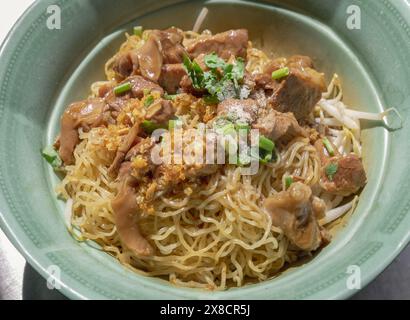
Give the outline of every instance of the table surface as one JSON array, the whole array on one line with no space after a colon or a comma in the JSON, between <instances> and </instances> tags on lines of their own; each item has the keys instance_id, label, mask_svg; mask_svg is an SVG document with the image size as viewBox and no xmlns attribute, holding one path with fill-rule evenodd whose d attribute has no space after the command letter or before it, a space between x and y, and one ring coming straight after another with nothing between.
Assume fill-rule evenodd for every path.
<instances>
[{"instance_id":1,"label":"table surface","mask_svg":"<svg viewBox=\"0 0 410 320\"><path fill-rule=\"evenodd\" d=\"M65 297L55 290L49 290L46 285L46 281L29 265L9 241L0 229L0 299L65 299ZM394 261L390 266L371 283L366 287L354 295L352 299L410 299L410 247L407 247ZM2 41L13 24L26 8L34 1L32 0L20 0L16 1L0 1L0 42Z\"/></svg>"}]
</instances>

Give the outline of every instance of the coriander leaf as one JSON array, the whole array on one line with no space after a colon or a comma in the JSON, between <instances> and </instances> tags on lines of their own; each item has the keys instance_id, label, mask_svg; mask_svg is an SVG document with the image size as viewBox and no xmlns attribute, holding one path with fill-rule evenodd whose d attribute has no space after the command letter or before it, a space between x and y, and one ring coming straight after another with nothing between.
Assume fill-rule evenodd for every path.
<instances>
[{"instance_id":1,"label":"coriander leaf","mask_svg":"<svg viewBox=\"0 0 410 320\"><path fill-rule=\"evenodd\" d=\"M244 85L242 85L239 92L239 99L247 99L249 96L251 92L251 90L248 86Z\"/></svg>"},{"instance_id":2,"label":"coriander leaf","mask_svg":"<svg viewBox=\"0 0 410 320\"><path fill-rule=\"evenodd\" d=\"M338 164L334 163L331 163L325 167L325 173L329 180L332 181L335 174L337 173L338 169Z\"/></svg>"},{"instance_id":3,"label":"coriander leaf","mask_svg":"<svg viewBox=\"0 0 410 320\"><path fill-rule=\"evenodd\" d=\"M248 95L247 90L243 91L240 83L242 83L245 71L245 61L241 58L237 58L234 64L228 64L216 54L212 53L205 56L204 61L206 65L211 70L204 72L196 61L192 61L187 55L184 55L183 62L185 68L192 82L193 88L199 90L206 90L209 94L203 99L208 103L216 103L216 101L222 101L229 98L240 98Z\"/></svg>"},{"instance_id":4,"label":"coriander leaf","mask_svg":"<svg viewBox=\"0 0 410 320\"><path fill-rule=\"evenodd\" d=\"M244 78L245 68L245 63L243 59L241 58L237 58L235 65L233 67L232 72L234 79L241 80Z\"/></svg>"},{"instance_id":5,"label":"coriander leaf","mask_svg":"<svg viewBox=\"0 0 410 320\"><path fill-rule=\"evenodd\" d=\"M194 89L202 89L203 85L204 75L203 71L196 61L192 62L190 58L185 54L183 57L183 64L188 74L192 81Z\"/></svg>"},{"instance_id":6,"label":"coriander leaf","mask_svg":"<svg viewBox=\"0 0 410 320\"><path fill-rule=\"evenodd\" d=\"M218 96L219 100L222 101L231 98L237 98L237 92L235 86L233 82L229 80L223 80L225 81L221 81L220 84L217 96Z\"/></svg>"},{"instance_id":7,"label":"coriander leaf","mask_svg":"<svg viewBox=\"0 0 410 320\"><path fill-rule=\"evenodd\" d=\"M245 64L243 59L242 58L238 58L236 61L235 65L233 66L232 73L232 78L236 92L237 96L241 97L241 87L239 84L239 83L244 81L243 80L245 72Z\"/></svg>"},{"instance_id":8,"label":"coriander leaf","mask_svg":"<svg viewBox=\"0 0 410 320\"><path fill-rule=\"evenodd\" d=\"M192 62L188 55L184 54L183 57L183 64L185 68L186 68L188 72L191 72L192 68Z\"/></svg>"},{"instance_id":9,"label":"coriander leaf","mask_svg":"<svg viewBox=\"0 0 410 320\"><path fill-rule=\"evenodd\" d=\"M211 54L205 55L204 60L206 66L211 69L215 69L219 68L224 69L226 64L226 62L215 53L213 53Z\"/></svg>"},{"instance_id":10,"label":"coriander leaf","mask_svg":"<svg viewBox=\"0 0 410 320\"><path fill-rule=\"evenodd\" d=\"M217 75L213 72L205 72L203 76L203 85L206 90L211 94L209 95L214 95L217 93L218 89L218 79Z\"/></svg>"},{"instance_id":11,"label":"coriander leaf","mask_svg":"<svg viewBox=\"0 0 410 320\"><path fill-rule=\"evenodd\" d=\"M202 89L203 85L203 72L201 68L196 61L192 62L192 74L191 78L193 82L193 85L195 89Z\"/></svg>"},{"instance_id":12,"label":"coriander leaf","mask_svg":"<svg viewBox=\"0 0 410 320\"><path fill-rule=\"evenodd\" d=\"M223 70L224 74L224 78L227 79L232 79L232 71L234 67L234 65L232 64L227 64Z\"/></svg>"}]
</instances>

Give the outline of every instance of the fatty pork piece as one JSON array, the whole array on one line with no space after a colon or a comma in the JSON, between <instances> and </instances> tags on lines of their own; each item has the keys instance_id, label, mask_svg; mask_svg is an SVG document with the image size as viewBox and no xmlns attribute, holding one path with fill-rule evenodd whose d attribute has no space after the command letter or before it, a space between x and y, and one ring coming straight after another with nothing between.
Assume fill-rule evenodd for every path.
<instances>
[{"instance_id":1,"label":"fatty pork piece","mask_svg":"<svg viewBox=\"0 0 410 320\"><path fill-rule=\"evenodd\" d=\"M79 136L78 129L81 128L85 131L88 131L92 128L100 126L106 123L109 116L108 107L103 99L93 98L71 104L65 111L61 118L60 125L61 123L61 131L59 139L59 154L65 165L69 165L74 163L73 151L79 142Z\"/></svg>"},{"instance_id":2,"label":"fatty pork piece","mask_svg":"<svg viewBox=\"0 0 410 320\"><path fill-rule=\"evenodd\" d=\"M114 70L121 79L124 79L130 76L139 74L152 81L156 82L160 75L163 62L163 57L160 49L160 45L155 37L150 36L140 48L128 51L129 52L122 53L117 57L113 67Z\"/></svg>"},{"instance_id":3,"label":"fatty pork piece","mask_svg":"<svg viewBox=\"0 0 410 320\"><path fill-rule=\"evenodd\" d=\"M108 106L111 111L115 111L117 115L130 100L132 98L142 99L147 92L152 93L157 92L163 97L164 91L159 85L140 76L131 76L122 82L122 84L129 82L131 85L131 90L125 93L117 96L111 88L110 92L105 95L104 99Z\"/></svg>"},{"instance_id":4,"label":"fatty pork piece","mask_svg":"<svg viewBox=\"0 0 410 320\"><path fill-rule=\"evenodd\" d=\"M191 58L195 58L202 54L206 54L215 53L220 57L227 60L232 56L246 58L248 42L248 31L245 29L239 29L235 30L231 30L213 35L202 35L197 39L191 42L187 46L187 50Z\"/></svg>"},{"instance_id":5,"label":"fatty pork piece","mask_svg":"<svg viewBox=\"0 0 410 320\"><path fill-rule=\"evenodd\" d=\"M326 90L326 86L323 74L318 72L314 69L312 60L306 56L293 56L288 59L280 58L273 60L265 66L264 73L253 75L253 79L256 88L263 88L272 93L269 102L275 110L282 112L292 112L298 121L304 120L312 111L314 107L320 99L322 94ZM272 72L284 67L289 67L289 75L281 79L275 80L272 79Z\"/></svg>"},{"instance_id":6,"label":"fatty pork piece","mask_svg":"<svg viewBox=\"0 0 410 320\"><path fill-rule=\"evenodd\" d=\"M251 124L257 120L259 109L260 108L256 101L251 99L244 99L242 100L230 98L223 101L218 104L217 111L217 115L220 117L224 117L234 122L244 123Z\"/></svg>"},{"instance_id":7,"label":"fatty pork piece","mask_svg":"<svg viewBox=\"0 0 410 320\"><path fill-rule=\"evenodd\" d=\"M298 121L305 119L313 110L314 107L320 99L322 95L322 92L326 90L326 88L323 75L312 69L307 68L303 69L290 68L290 73L285 80L282 81L280 87L275 92L272 98L271 103L274 109L281 112L292 112Z\"/></svg>"},{"instance_id":8,"label":"fatty pork piece","mask_svg":"<svg viewBox=\"0 0 410 320\"><path fill-rule=\"evenodd\" d=\"M264 114L258 117L258 119L253 126L254 129L258 129L259 133L269 138L274 141L278 141L286 144L294 138L299 137L308 137L306 130L299 125L296 119L292 113L284 113L271 109Z\"/></svg>"},{"instance_id":9,"label":"fatty pork piece","mask_svg":"<svg viewBox=\"0 0 410 320\"><path fill-rule=\"evenodd\" d=\"M129 82L131 85L131 90L121 95L116 95L113 90L104 97L105 101L109 107L111 111L115 111L115 114L119 113L126 104L133 98L142 99L146 93L159 93L160 97L164 95L164 90L159 85L140 76L132 76L123 81L123 83Z\"/></svg>"},{"instance_id":10,"label":"fatty pork piece","mask_svg":"<svg viewBox=\"0 0 410 320\"><path fill-rule=\"evenodd\" d=\"M78 128L82 128L85 132L92 128L100 126L112 121L112 116L121 111L124 104L129 98L142 98L146 90L153 92L158 91L162 96L164 92L160 86L140 76L136 76L126 79L131 83L132 87L130 92L122 96L116 96L112 90L103 98L91 98L71 104L65 111L61 119L61 132L59 140L59 153L65 165L74 163L73 152L75 147L79 142ZM157 119L165 116L156 114ZM118 163L115 168L119 168ZM168 113L170 108L166 109Z\"/></svg>"},{"instance_id":11,"label":"fatty pork piece","mask_svg":"<svg viewBox=\"0 0 410 320\"><path fill-rule=\"evenodd\" d=\"M321 230L317 220L323 217L325 213L326 206L323 200L312 196L312 192L309 186L303 184L298 182L292 184L287 191L280 192L266 199L264 205L267 211L271 216L273 225L282 229L285 235L294 246L301 250L310 252L318 249L327 236Z\"/></svg>"},{"instance_id":12,"label":"fatty pork piece","mask_svg":"<svg viewBox=\"0 0 410 320\"><path fill-rule=\"evenodd\" d=\"M116 197L110 202L114 213L115 224L120 238L123 245L134 252L138 256L149 256L153 254L154 250L147 240L144 237L141 233L138 224L139 216L137 202L137 195L136 191L137 183L136 179L131 174L131 162L124 162L121 166L118 178L120 186Z\"/></svg>"},{"instance_id":13,"label":"fatty pork piece","mask_svg":"<svg viewBox=\"0 0 410 320\"><path fill-rule=\"evenodd\" d=\"M183 36L182 31L174 27L172 27L165 30L153 30L150 35L154 36L159 41L161 48L161 52L163 56L163 60L164 64L171 64L182 63L184 54L186 54L185 49L182 44L183 40Z\"/></svg>"},{"instance_id":14,"label":"fatty pork piece","mask_svg":"<svg viewBox=\"0 0 410 320\"><path fill-rule=\"evenodd\" d=\"M307 137L307 133L298 123L292 113L282 113L275 110L269 106L265 107L260 105L257 101L250 99L238 100L240 99L228 99L223 101L218 105L217 112L218 116L227 118L237 123L246 123L251 125L253 129L259 130L259 133L275 141L280 141L285 143L298 136Z\"/></svg>"},{"instance_id":15,"label":"fatty pork piece","mask_svg":"<svg viewBox=\"0 0 410 320\"><path fill-rule=\"evenodd\" d=\"M118 171L127 154L141 139L139 136L141 129L141 122L137 121L130 129L128 133L122 140L119 146L115 156L114 160L109 169L109 173L114 176ZM167 100L160 98L155 101L147 108L146 112L145 119L151 121L156 124L165 124L174 116L175 112L171 102Z\"/></svg>"},{"instance_id":16,"label":"fatty pork piece","mask_svg":"<svg viewBox=\"0 0 410 320\"><path fill-rule=\"evenodd\" d=\"M160 98L160 99L155 100L149 107L148 106L146 112L145 119L153 122L156 124L163 125L167 124L169 120L170 120L174 117L175 113L175 111L171 101Z\"/></svg>"},{"instance_id":17,"label":"fatty pork piece","mask_svg":"<svg viewBox=\"0 0 410 320\"><path fill-rule=\"evenodd\" d=\"M111 165L108 170L111 175L115 175L118 171L119 170L122 163L130 149L138 142L139 138L138 136L140 131L140 121L137 121L130 129L128 133L125 137L123 137L117 150L116 155Z\"/></svg>"},{"instance_id":18,"label":"fatty pork piece","mask_svg":"<svg viewBox=\"0 0 410 320\"><path fill-rule=\"evenodd\" d=\"M170 64L177 64L182 63L185 50L182 44L183 36L181 31L175 28L170 28L165 30L152 30L144 44L139 48L125 52L119 55L116 60L113 68L120 77L124 79L132 75L140 74L147 79L152 81L157 82L161 74L163 66Z\"/></svg>"},{"instance_id":19,"label":"fatty pork piece","mask_svg":"<svg viewBox=\"0 0 410 320\"><path fill-rule=\"evenodd\" d=\"M134 76L129 78L125 80L130 82L132 86L131 93L132 97L140 99L142 99L144 95L144 92L159 92L161 96L165 93L164 92L163 88L159 85L140 76Z\"/></svg>"},{"instance_id":20,"label":"fatty pork piece","mask_svg":"<svg viewBox=\"0 0 410 320\"><path fill-rule=\"evenodd\" d=\"M336 147L333 147L334 152L334 156L330 156L324 146L322 138L316 141L315 146L319 154L321 161L321 175L320 186L326 191L333 194L344 196L348 196L357 193L361 188L365 186L367 178L361 159L356 154L350 154L343 156L338 152Z\"/></svg>"},{"instance_id":21,"label":"fatty pork piece","mask_svg":"<svg viewBox=\"0 0 410 320\"><path fill-rule=\"evenodd\" d=\"M176 64L167 64L163 65L160 77L158 81L161 86L167 93L171 94L175 94L181 86L180 84L185 75L187 77L187 73L182 63L178 63Z\"/></svg>"}]
</instances>

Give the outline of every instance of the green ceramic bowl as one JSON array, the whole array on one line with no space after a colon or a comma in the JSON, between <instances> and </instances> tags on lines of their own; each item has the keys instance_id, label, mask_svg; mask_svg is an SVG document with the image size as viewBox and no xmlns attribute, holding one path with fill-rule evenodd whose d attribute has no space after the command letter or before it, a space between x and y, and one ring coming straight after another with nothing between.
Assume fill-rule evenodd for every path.
<instances>
[{"instance_id":1,"label":"green ceramic bowl","mask_svg":"<svg viewBox=\"0 0 410 320\"><path fill-rule=\"evenodd\" d=\"M369 178L355 213L337 234L332 243L322 250L314 259L302 266L292 268L276 278L262 283L222 292L214 292L177 288L162 280L144 277L127 270L105 253L78 243L70 237L64 225L62 215L63 204L56 199L53 189L58 180L40 156L40 149L52 141L58 130L58 119L66 103L86 96L91 82L103 78L103 62L114 53L123 39L123 33L134 25L142 25L148 28L163 28L173 25L190 30L203 3L199 1L97 0L47 0L35 2L16 24L0 50L0 224L5 233L35 269L47 279L50 266L57 265L61 270L61 292L70 298L147 299L181 299L185 298L210 299L283 299L346 298L357 291L347 289L348 267L355 264L361 268L362 287L379 274L410 241L410 181L407 175L410 168L410 127L406 122L403 129L392 132L380 125L364 127L364 159ZM387 107L396 107L405 120L409 120L410 94L410 8L408 1L312 0L273 0L262 3L233 1L212 1L207 3L211 13L204 24L214 32L230 28L247 27L254 42L275 54L301 53L312 56L318 67L329 75L336 71L342 78L347 102L362 110L377 112ZM61 30L47 29L47 6L57 4L61 9ZM361 12L361 30L350 30L346 24L352 5L357 5Z\"/></svg>"}]
</instances>

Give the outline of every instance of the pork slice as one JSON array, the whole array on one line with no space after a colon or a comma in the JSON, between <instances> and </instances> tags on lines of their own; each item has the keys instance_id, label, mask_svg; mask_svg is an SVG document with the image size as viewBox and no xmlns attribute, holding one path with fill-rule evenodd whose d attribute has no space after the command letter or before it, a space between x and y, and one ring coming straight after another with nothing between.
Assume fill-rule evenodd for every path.
<instances>
[{"instance_id":1,"label":"pork slice","mask_svg":"<svg viewBox=\"0 0 410 320\"><path fill-rule=\"evenodd\" d=\"M313 64L313 60L308 56L298 55L294 55L286 59L286 58L282 57L279 57L269 61L265 66L263 70L263 73L268 75L271 76L272 72L273 72L279 69L286 67L298 69L310 68L312 69L314 68Z\"/></svg>"},{"instance_id":2,"label":"pork slice","mask_svg":"<svg viewBox=\"0 0 410 320\"><path fill-rule=\"evenodd\" d=\"M313 69L313 62L311 58L307 56L296 55L289 58L290 59L280 58L272 60L265 66L262 73L252 75L255 90L264 89L269 97L269 102L274 109L281 112L292 112L298 121L302 120L310 114L316 104L321 98L322 92L326 90L324 75ZM285 67L289 68L289 75L281 79L276 80L272 79L272 72Z\"/></svg>"},{"instance_id":3,"label":"pork slice","mask_svg":"<svg viewBox=\"0 0 410 320\"><path fill-rule=\"evenodd\" d=\"M142 47L138 49L137 54L139 65L139 69L142 76L151 81L157 82L160 76L163 63L163 56L161 50L161 46L156 36L153 34L149 36L149 37L145 43Z\"/></svg>"},{"instance_id":4,"label":"pork slice","mask_svg":"<svg viewBox=\"0 0 410 320\"><path fill-rule=\"evenodd\" d=\"M162 96L164 93L164 91L162 87L156 83L148 80L140 76L135 76L127 79L131 84L132 86L132 91L131 89L132 96L139 99L143 98L145 92L151 92L155 91L160 93Z\"/></svg>"},{"instance_id":5,"label":"pork slice","mask_svg":"<svg viewBox=\"0 0 410 320\"><path fill-rule=\"evenodd\" d=\"M251 99L246 99L242 100L229 98L225 100L218 104L217 111L218 116L222 116L227 117L230 121L238 123L244 123L251 124L256 120L258 115L259 107L256 101Z\"/></svg>"},{"instance_id":6,"label":"pork slice","mask_svg":"<svg viewBox=\"0 0 410 320\"><path fill-rule=\"evenodd\" d=\"M310 187L299 182L291 184L288 190L280 192L266 199L264 204L265 208L272 218L273 225L282 229L285 235L294 246L301 250L310 252L318 249L323 242L321 230L317 222L317 217L323 216L326 205L320 199L313 197Z\"/></svg>"},{"instance_id":7,"label":"pork slice","mask_svg":"<svg viewBox=\"0 0 410 320\"><path fill-rule=\"evenodd\" d=\"M114 219L118 234L123 245L134 252L138 256L148 256L153 254L154 250L147 240L144 237L141 233L138 225L137 198L135 180L131 175L131 162L126 162L122 164L119 175L120 185L118 192L115 198L110 202L114 213Z\"/></svg>"},{"instance_id":8,"label":"pork slice","mask_svg":"<svg viewBox=\"0 0 410 320\"><path fill-rule=\"evenodd\" d=\"M115 62L113 67L114 71L118 74L123 78L125 78L129 76L133 71L133 65L129 54L125 53L127 54L122 54L118 56Z\"/></svg>"},{"instance_id":9,"label":"pork slice","mask_svg":"<svg viewBox=\"0 0 410 320\"><path fill-rule=\"evenodd\" d=\"M71 104L65 111L61 118L61 130L59 142L59 154L65 165L69 165L74 163L73 150L79 142L78 128L82 128L86 131L94 127L101 126L104 122L104 112L106 109L106 105L103 99L97 98L92 98Z\"/></svg>"},{"instance_id":10,"label":"pork slice","mask_svg":"<svg viewBox=\"0 0 410 320\"><path fill-rule=\"evenodd\" d=\"M366 184L366 174L362 162L360 158L353 154L351 154L341 157L330 158L327 165L323 167L322 172L321 185L327 192L344 196L348 196L357 192ZM326 175L326 167L333 163L337 164L337 171L332 178Z\"/></svg>"},{"instance_id":11,"label":"pork slice","mask_svg":"<svg viewBox=\"0 0 410 320\"><path fill-rule=\"evenodd\" d=\"M245 29L239 29L235 30L231 30L221 33L216 34L212 36L202 36L188 45L187 50L191 57L195 58L201 54L206 54L215 53L223 59L228 60L232 56L246 58L248 42L248 31Z\"/></svg>"},{"instance_id":12,"label":"pork slice","mask_svg":"<svg viewBox=\"0 0 410 320\"><path fill-rule=\"evenodd\" d=\"M178 63L179 64L167 64L162 67L162 70L161 75L159 79L159 84L160 84L162 88L164 88L166 92L170 94L174 94L177 93L178 89L180 88L180 84L182 79L185 75L187 75L186 71L182 64Z\"/></svg>"},{"instance_id":13,"label":"pork slice","mask_svg":"<svg viewBox=\"0 0 410 320\"><path fill-rule=\"evenodd\" d=\"M258 74L250 76L251 78L254 82L254 89L261 89L261 88L267 91L269 91L269 90L273 92L279 89L280 85L276 80L272 79L271 73L260 73L262 74Z\"/></svg>"},{"instance_id":14,"label":"pork slice","mask_svg":"<svg viewBox=\"0 0 410 320\"><path fill-rule=\"evenodd\" d=\"M183 62L183 57L186 53L185 49L182 44L183 39L183 35L181 31L174 27L172 27L165 30L155 30L151 33L156 36L159 41L161 45L161 50L163 57L163 64L174 64Z\"/></svg>"},{"instance_id":15,"label":"pork slice","mask_svg":"<svg viewBox=\"0 0 410 320\"><path fill-rule=\"evenodd\" d=\"M269 61L265 66L263 70L263 73L268 75L271 77L272 72L273 72L279 69L283 68L287 66L287 59L282 57L279 57Z\"/></svg>"},{"instance_id":16,"label":"pork slice","mask_svg":"<svg viewBox=\"0 0 410 320\"><path fill-rule=\"evenodd\" d=\"M153 104L148 107L146 111L145 119L148 120L152 121L157 124L166 124L169 120L173 118L175 114L175 111L171 101L167 100L161 98L161 99L156 100Z\"/></svg>"},{"instance_id":17,"label":"pork slice","mask_svg":"<svg viewBox=\"0 0 410 320\"><path fill-rule=\"evenodd\" d=\"M119 146L112 164L111 165L108 170L111 175L115 175L118 171L121 165L124 160L126 155L133 146L137 143L139 138L138 136L140 129L140 122L136 122L131 128L128 133L122 140Z\"/></svg>"},{"instance_id":18,"label":"pork slice","mask_svg":"<svg viewBox=\"0 0 410 320\"><path fill-rule=\"evenodd\" d=\"M139 74L152 81L156 82L161 74L161 69L163 64L171 64L182 63L185 52L185 49L182 44L183 36L180 30L174 28L170 28L165 30L153 30L144 44L140 48L119 54L114 63L113 69L122 80L132 75Z\"/></svg>"},{"instance_id":19,"label":"pork slice","mask_svg":"<svg viewBox=\"0 0 410 320\"><path fill-rule=\"evenodd\" d=\"M327 155L322 140L320 139L316 141L315 146L320 156L322 164L320 186L326 191L330 193L344 196L348 196L357 192L363 187L365 186L367 178L362 161L356 154L350 154L343 156L337 152L334 156ZM327 174L327 169L331 164L336 172L331 175Z\"/></svg>"},{"instance_id":20,"label":"pork slice","mask_svg":"<svg viewBox=\"0 0 410 320\"><path fill-rule=\"evenodd\" d=\"M163 58L161 50L161 46L157 37L152 35L147 40L140 48L131 50L130 51L119 54L114 63L113 69L119 77L122 80L130 76L138 74L151 81L156 82L160 75L163 62Z\"/></svg>"},{"instance_id":21,"label":"pork slice","mask_svg":"<svg viewBox=\"0 0 410 320\"><path fill-rule=\"evenodd\" d=\"M298 121L305 119L312 111L317 102L321 99L322 92L326 90L326 87L323 74L319 73L313 69L309 68L300 69L298 68L290 68L290 74L281 83L279 88L275 92L271 100L271 104L274 109L281 112L292 112Z\"/></svg>"},{"instance_id":22,"label":"pork slice","mask_svg":"<svg viewBox=\"0 0 410 320\"><path fill-rule=\"evenodd\" d=\"M285 144L291 140L296 137L307 137L307 131L301 127L292 113L282 113L271 109L266 113L259 116L256 122L253 126L253 129L258 129L260 134L265 136L269 138L274 141L280 141Z\"/></svg>"},{"instance_id":23,"label":"pork slice","mask_svg":"<svg viewBox=\"0 0 410 320\"><path fill-rule=\"evenodd\" d=\"M300 69L305 68L309 68L313 69L314 68L313 61L309 56L299 55L293 55L287 59L287 66L292 68L296 68Z\"/></svg>"}]
</instances>

